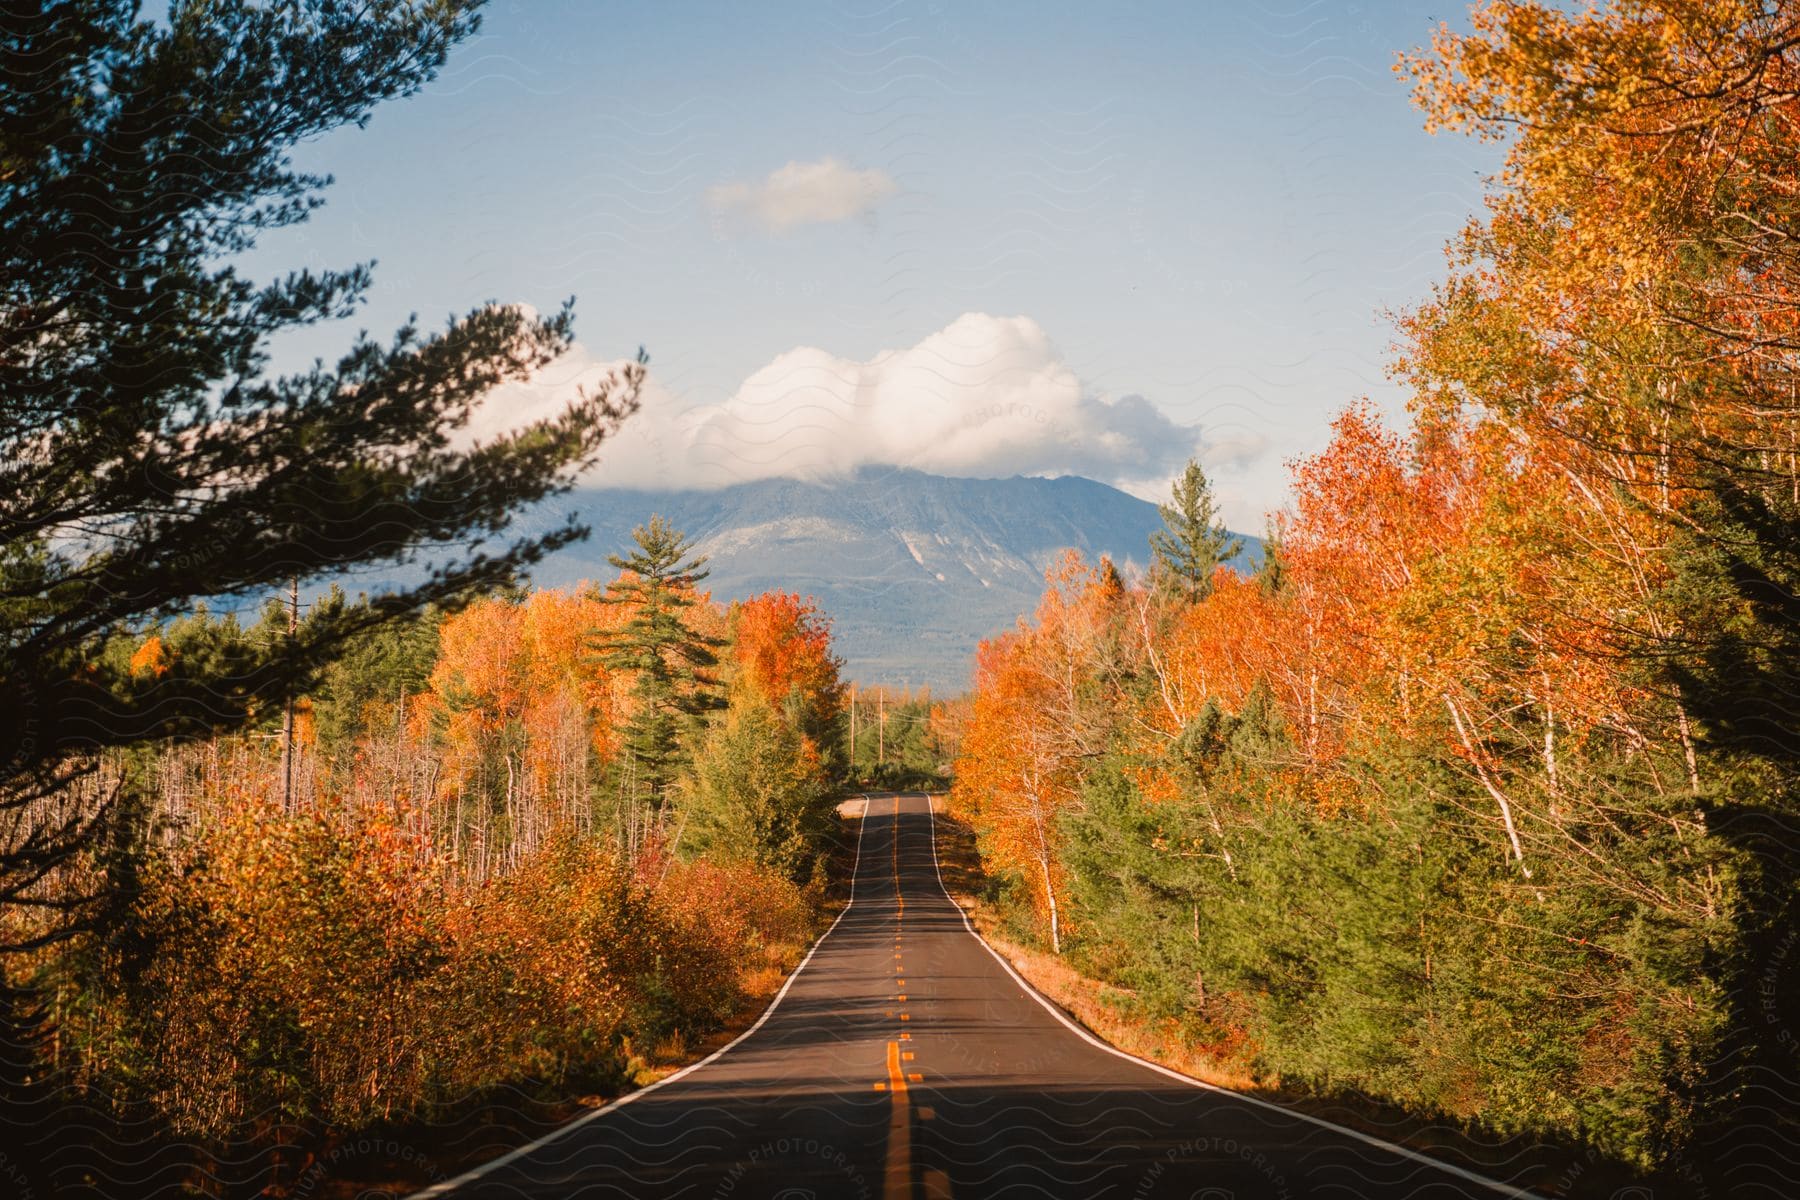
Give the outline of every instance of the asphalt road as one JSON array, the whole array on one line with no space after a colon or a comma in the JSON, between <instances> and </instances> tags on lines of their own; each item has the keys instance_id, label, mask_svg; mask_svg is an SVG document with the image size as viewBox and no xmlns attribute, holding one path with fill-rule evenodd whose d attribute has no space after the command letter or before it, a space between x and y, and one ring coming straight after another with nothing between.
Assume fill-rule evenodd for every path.
<instances>
[{"instance_id":1,"label":"asphalt road","mask_svg":"<svg viewBox=\"0 0 1800 1200\"><path fill-rule=\"evenodd\" d=\"M1523 1194L1392 1146L1226 1092L1205 1089L1107 1049L1062 1020L980 942L942 888L936 866L933 819L924 796L874 796L862 823L853 900L757 1027L719 1054L671 1081L615 1104L471 1176L429 1191L459 1198L748 1198L1087 1198L1211 1200L1314 1197L1426 1200Z\"/></svg>"}]
</instances>

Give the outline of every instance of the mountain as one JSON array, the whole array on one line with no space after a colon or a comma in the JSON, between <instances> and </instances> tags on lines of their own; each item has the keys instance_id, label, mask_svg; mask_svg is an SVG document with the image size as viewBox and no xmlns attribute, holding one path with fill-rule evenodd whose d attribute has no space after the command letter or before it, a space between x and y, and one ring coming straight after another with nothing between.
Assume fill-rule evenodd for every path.
<instances>
[{"instance_id":1,"label":"mountain","mask_svg":"<svg viewBox=\"0 0 1800 1200\"><path fill-rule=\"evenodd\" d=\"M594 530L590 538L547 559L532 573L535 584L552 587L613 577L605 558L628 545L632 529L658 512L688 534L710 561L707 585L717 599L732 600L775 588L812 595L833 618L835 638L849 677L865 684L929 687L942 694L967 688L976 644L1036 608L1046 568L1063 548L1074 547L1092 562L1105 553L1127 570L1146 565L1149 533L1162 526L1156 506L1100 483L1082 478L951 479L907 469L864 469L843 478L817 482L773 478L710 491L581 490L559 498L541 517L573 510ZM1246 539L1248 558L1257 550L1255 539Z\"/></svg>"}]
</instances>

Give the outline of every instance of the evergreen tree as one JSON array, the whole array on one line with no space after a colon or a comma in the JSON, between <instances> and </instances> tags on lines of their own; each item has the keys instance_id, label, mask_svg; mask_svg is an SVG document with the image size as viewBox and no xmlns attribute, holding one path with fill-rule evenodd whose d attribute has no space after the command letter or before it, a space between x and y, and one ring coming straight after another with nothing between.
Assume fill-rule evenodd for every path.
<instances>
[{"instance_id":1,"label":"evergreen tree","mask_svg":"<svg viewBox=\"0 0 1800 1200\"><path fill-rule=\"evenodd\" d=\"M713 731L696 766L696 785L687 806L686 840L694 849L728 857L742 857L780 871L796 882L806 883L813 875L836 824L831 792L818 754L809 749L799 731L766 703L752 699L734 707L728 719Z\"/></svg>"},{"instance_id":2,"label":"evergreen tree","mask_svg":"<svg viewBox=\"0 0 1800 1200\"><path fill-rule=\"evenodd\" d=\"M944 770L946 757L932 727L932 704L929 696L878 699L878 690L864 693L859 701L861 711L849 772L852 780L884 787L907 788L938 788L946 785Z\"/></svg>"},{"instance_id":3,"label":"evergreen tree","mask_svg":"<svg viewBox=\"0 0 1800 1200\"><path fill-rule=\"evenodd\" d=\"M1284 561L1284 550L1278 526L1271 522L1264 535L1259 557L1254 577L1266 595L1275 596L1283 592L1287 576Z\"/></svg>"},{"instance_id":4,"label":"evergreen tree","mask_svg":"<svg viewBox=\"0 0 1800 1200\"><path fill-rule=\"evenodd\" d=\"M1171 502L1158 506L1166 528L1152 533L1150 540L1159 577L1191 602L1203 601L1210 594L1214 569L1243 550L1241 540L1230 533L1219 520L1211 486L1197 460L1190 460L1173 488Z\"/></svg>"},{"instance_id":5,"label":"evergreen tree","mask_svg":"<svg viewBox=\"0 0 1800 1200\"><path fill-rule=\"evenodd\" d=\"M311 698L319 741L327 747L341 747L365 732L364 722L371 705L401 705L425 692L438 655L439 633L445 614L441 609L430 609L413 620L392 624L353 639L323 674Z\"/></svg>"},{"instance_id":6,"label":"evergreen tree","mask_svg":"<svg viewBox=\"0 0 1800 1200\"><path fill-rule=\"evenodd\" d=\"M233 264L264 232L304 221L328 179L294 170L290 150L340 126L364 124L375 104L418 91L478 24L473 0L174 4L161 20L142 19L130 0L11 5L0 29L0 578L0 812L16 829L0 857L0 900L13 900L100 832L95 814L43 802L91 767L95 751L155 738L233 728L308 685L346 642L363 632L508 581L525 565L586 533L574 523L473 556L446 555L429 563L420 584L361 603L327 606L293 638L241 641L230 654L173 656L162 671L133 671L103 651L109 638L190 611L195 597L257 598L287 584L498 535L518 510L568 486L635 401L642 362L525 429L471 446L462 435L479 400L497 384L530 376L571 344L571 311L541 317L523 308L484 304L432 335L409 323L388 343L358 335L337 361L279 378L268 374L270 340L279 333L354 314L372 283L369 266L292 272L258 284Z\"/></svg>"},{"instance_id":7,"label":"evergreen tree","mask_svg":"<svg viewBox=\"0 0 1800 1200\"><path fill-rule=\"evenodd\" d=\"M638 783L653 799L662 799L684 763L683 720L724 706L717 680L708 672L718 663L715 651L723 642L694 630L683 614L696 603L695 586L707 576L704 557L689 557L692 549L685 536L658 514L634 530L635 551L609 557L609 564L625 573L605 593L606 603L631 606L631 615L623 625L596 638L597 661L609 671L632 676L634 709L624 728L624 747L635 765Z\"/></svg>"}]
</instances>

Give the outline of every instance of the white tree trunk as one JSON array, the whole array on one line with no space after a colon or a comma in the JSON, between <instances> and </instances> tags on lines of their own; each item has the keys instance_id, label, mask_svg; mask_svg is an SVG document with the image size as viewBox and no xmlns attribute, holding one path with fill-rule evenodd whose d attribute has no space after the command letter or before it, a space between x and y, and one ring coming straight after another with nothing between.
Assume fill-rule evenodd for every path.
<instances>
[{"instance_id":1,"label":"white tree trunk","mask_svg":"<svg viewBox=\"0 0 1800 1200\"><path fill-rule=\"evenodd\" d=\"M1443 698L1451 714L1460 740L1469 753L1471 762L1481 783L1498 805L1514 857L1522 874L1528 879L1532 877L1532 873L1525 863L1509 800L1493 781L1481 762L1479 754L1470 737L1461 715L1453 700L1446 694Z\"/></svg>"}]
</instances>

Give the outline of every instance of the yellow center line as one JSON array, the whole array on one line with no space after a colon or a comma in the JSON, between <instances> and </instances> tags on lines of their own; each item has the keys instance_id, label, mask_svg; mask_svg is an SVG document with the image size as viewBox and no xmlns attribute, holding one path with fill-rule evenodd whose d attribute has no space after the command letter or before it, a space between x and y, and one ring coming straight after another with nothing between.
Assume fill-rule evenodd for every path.
<instances>
[{"instance_id":1,"label":"yellow center line","mask_svg":"<svg viewBox=\"0 0 1800 1200\"><path fill-rule=\"evenodd\" d=\"M900 814L900 797L896 796L894 800L893 845L893 868L895 895L897 910L897 921L902 920L904 915L904 899L901 890L898 850L898 818Z\"/></svg>"},{"instance_id":2,"label":"yellow center line","mask_svg":"<svg viewBox=\"0 0 1800 1200\"><path fill-rule=\"evenodd\" d=\"M911 1147L910 1143L911 1119L907 1077L901 1068L900 1052L898 1042L888 1042L887 1047L887 1089L892 1099L883 1189L884 1200L912 1200Z\"/></svg>"},{"instance_id":3,"label":"yellow center line","mask_svg":"<svg viewBox=\"0 0 1800 1200\"><path fill-rule=\"evenodd\" d=\"M890 1084L895 1093L904 1094L907 1090L905 1076L901 1068L901 1052L897 1042L888 1042L887 1047L887 1070Z\"/></svg>"},{"instance_id":4,"label":"yellow center line","mask_svg":"<svg viewBox=\"0 0 1800 1200\"><path fill-rule=\"evenodd\" d=\"M909 1033L901 1032L896 1041L887 1042L887 1080L875 1084L875 1089L889 1092L891 1106L883 1189L883 1200L913 1200L911 1149L911 1108L908 1084L922 1082L922 1074L903 1070L900 1043L912 1040ZM905 908L900 876L899 833L900 796L894 798L893 845L893 874L896 909L895 966L898 987L904 988L900 930ZM948 1184L941 1171L926 1171L927 1194L949 1200ZM899 1018L902 1023L910 1022L910 1012L900 1011ZM904 1061L912 1061L915 1055L909 1051L904 1054ZM908 996L900 991L898 1001L904 1005Z\"/></svg>"}]
</instances>

